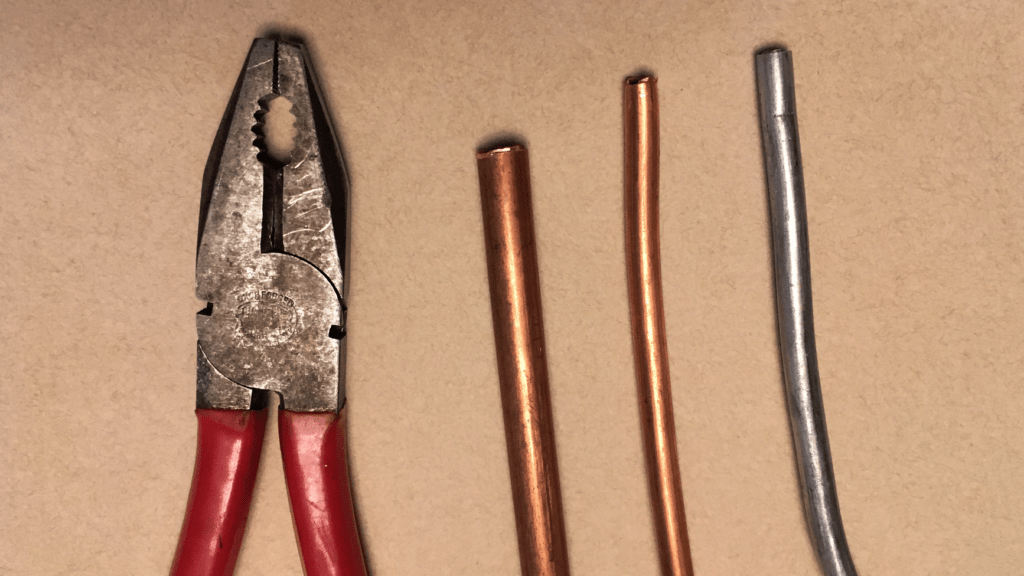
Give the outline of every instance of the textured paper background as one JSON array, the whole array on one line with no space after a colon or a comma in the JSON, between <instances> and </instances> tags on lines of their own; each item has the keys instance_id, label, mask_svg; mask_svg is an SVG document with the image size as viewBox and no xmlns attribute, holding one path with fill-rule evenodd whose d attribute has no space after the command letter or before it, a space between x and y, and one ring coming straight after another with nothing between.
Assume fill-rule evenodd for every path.
<instances>
[{"instance_id":1,"label":"textured paper background","mask_svg":"<svg viewBox=\"0 0 1024 576\"><path fill-rule=\"evenodd\" d=\"M777 356L765 194L756 115L752 53L765 42L783 42L793 50L807 187L818 345L824 396L843 516L856 563L862 575L1020 575L1024 559L1022 284L1024 150L1024 8L1018 2L516 2L146 2L115 0L100 2L0 2L0 176L4 189L0 212L0 389L6 406L0 427L0 575L164 574L170 565L190 480L195 447L193 266L200 181L211 140L252 38L272 26L308 37L343 143L353 182L352 280L348 374L352 467L366 548L375 575L519 573L489 312L474 148L498 132L518 133L529 143L552 388L572 571L587 576L657 573L640 444L624 281L621 173L621 78L643 66L659 75L662 107L662 239L666 308L683 481L695 566L699 575L817 574L802 520ZM238 575L300 575L274 427L270 429Z\"/></svg>"}]
</instances>

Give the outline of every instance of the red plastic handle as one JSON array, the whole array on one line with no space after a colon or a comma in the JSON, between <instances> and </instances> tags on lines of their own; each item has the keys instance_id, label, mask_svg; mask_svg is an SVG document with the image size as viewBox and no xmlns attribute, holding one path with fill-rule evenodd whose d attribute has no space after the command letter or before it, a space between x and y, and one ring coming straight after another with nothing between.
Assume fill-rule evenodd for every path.
<instances>
[{"instance_id":1,"label":"red plastic handle","mask_svg":"<svg viewBox=\"0 0 1024 576\"><path fill-rule=\"evenodd\" d=\"M171 576L230 576L234 570L248 517L267 419L267 409L257 411L213 410L196 410L198 421L198 439L193 481L179 541L170 572Z\"/></svg>"},{"instance_id":2,"label":"red plastic handle","mask_svg":"<svg viewBox=\"0 0 1024 576\"><path fill-rule=\"evenodd\" d=\"M301 556L306 576L366 576L366 571L354 509L348 473L345 436L345 413L304 413L281 410L279 414L280 440L291 507Z\"/></svg>"}]
</instances>

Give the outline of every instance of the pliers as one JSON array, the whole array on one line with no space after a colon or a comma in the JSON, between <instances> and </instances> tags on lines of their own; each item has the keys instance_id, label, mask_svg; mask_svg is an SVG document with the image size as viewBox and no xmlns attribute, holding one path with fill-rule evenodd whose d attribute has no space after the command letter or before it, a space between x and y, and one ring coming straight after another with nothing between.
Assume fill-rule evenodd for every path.
<instances>
[{"instance_id":1,"label":"pliers","mask_svg":"<svg viewBox=\"0 0 1024 576\"><path fill-rule=\"evenodd\" d=\"M196 296L208 304L197 315L197 391L198 445L191 492L171 572L172 576L228 576L234 571L249 511L267 418L270 392L280 395L279 430L288 492L303 565L307 576L364 576L366 571L351 494L346 455L345 408L346 307L348 251L348 180L338 144L304 45L294 42L258 38L253 44L214 141L203 179L196 266ZM276 98L287 98L294 121L294 139L285 158L272 159L263 145L264 116Z\"/></svg>"}]
</instances>

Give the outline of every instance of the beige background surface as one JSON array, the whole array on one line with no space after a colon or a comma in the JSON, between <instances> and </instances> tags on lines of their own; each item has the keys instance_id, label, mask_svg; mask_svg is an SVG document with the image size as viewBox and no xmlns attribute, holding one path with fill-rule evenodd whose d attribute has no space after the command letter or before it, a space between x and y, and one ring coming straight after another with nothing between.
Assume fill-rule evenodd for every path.
<instances>
[{"instance_id":1,"label":"beige background surface","mask_svg":"<svg viewBox=\"0 0 1024 576\"><path fill-rule=\"evenodd\" d=\"M448 2L1 2L0 177L4 187L0 211L0 393L0 575L162 575L169 567L188 491L195 448L193 267L200 180L212 138L252 38L272 26L308 36L342 141L353 182L352 279L348 375L352 465L365 543L375 575L519 573L489 311L474 149L484 139L507 130L529 141L551 379L572 571L587 576L657 573L641 454L626 301L622 228L620 81L641 66L659 75L662 105L662 237L666 308L682 471L695 567L700 576L817 574L801 514L777 356L765 194L756 115L752 53L761 44L780 41L793 49L806 176L820 366L842 510L855 561L862 575L1020 575L1024 561L1022 282L1024 242L1024 42L1020 2L990 2ZM238 575L300 575L276 437L271 427Z\"/></svg>"}]
</instances>

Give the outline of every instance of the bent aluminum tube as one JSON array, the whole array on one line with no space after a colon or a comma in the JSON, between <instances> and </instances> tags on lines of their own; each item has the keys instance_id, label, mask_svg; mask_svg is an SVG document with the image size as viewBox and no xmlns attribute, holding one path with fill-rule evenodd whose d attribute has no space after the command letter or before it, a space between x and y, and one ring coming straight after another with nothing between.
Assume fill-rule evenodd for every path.
<instances>
[{"instance_id":1,"label":"bent aluminum tube","mask_svg":"<svg viewBox=\"0 0 1024 576\"><path fill-rule=\"evenodd\" d=\"M478 152L477 157L483 214L484 232L498 371L522 574L526 576L569 576L569 566L554 439L554 429L549 390L529 176L528 153L524 146L514 145Z\"/></svg>"},{"instance_id":2,"label":"bent aluminum tube","mask_svg":"<svg viewBox=\"0 0 1024 576\"><path fill-rule=\"evenodd\" d=\"M637 392L650 496L661 570L663 576L692 576L693 571L689 545L678 461L663 304L660 256L659 213L659 127L656 77L627 78L623 86L625 235L627 278Z\"/></svg>"},{"instance_id":3,"label":"bent aluminum tube","mask_svg":"<svg viewBox=\"0 0 1024 576\"><path fill-rule=\"evenodd\" d=\"M838 502L827 434L814 339L806 205L798 136L791 52L777 48L759 52L755 58L764 154L770 206L780 343L789 412L798 469L803 491L803 500L806 522L823 572L829 576L855 576L856 572L845 537Z\"/></svg>"}]
</instances>

